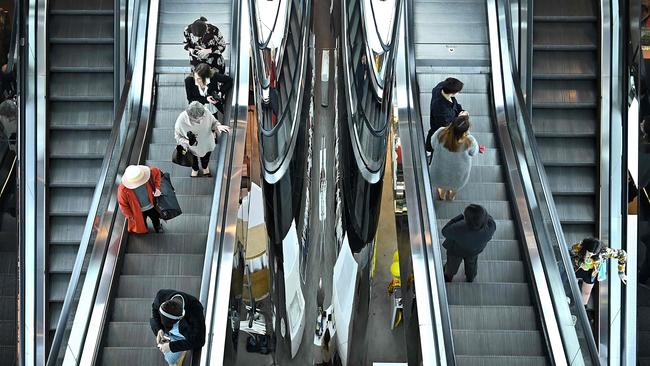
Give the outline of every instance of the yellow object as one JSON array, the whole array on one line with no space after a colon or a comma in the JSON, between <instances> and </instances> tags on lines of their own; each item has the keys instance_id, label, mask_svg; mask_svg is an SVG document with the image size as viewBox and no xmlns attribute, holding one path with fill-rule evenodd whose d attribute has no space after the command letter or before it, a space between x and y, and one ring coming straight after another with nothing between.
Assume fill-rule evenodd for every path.
<instances>
[{"instance_id":1,"label":"yellow object","mask_svg":"<svg viewBox=\"0 0 650 366\"><path fill-rule=\"evenodd\" d=\"M399 257L398 252L396 249L394 252L393 258L393 262L399 262Z\"/></svg>"},{"instance_id":2,"label":"yellow object","mask_svg":"<svg viewBox=\"0 0 650 366\"><path fill-rule=\"evenodd\" d=\"M391 274L394 276L392 277L399 278L400 276L400 271L399 262L393 262L390 268Z\"/></svg>"}]
</instances>

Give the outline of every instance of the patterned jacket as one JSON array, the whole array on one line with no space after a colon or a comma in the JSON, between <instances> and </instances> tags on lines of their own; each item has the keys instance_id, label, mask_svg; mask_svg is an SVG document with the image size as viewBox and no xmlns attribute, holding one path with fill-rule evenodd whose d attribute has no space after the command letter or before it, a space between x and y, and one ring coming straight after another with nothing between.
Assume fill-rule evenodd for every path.
<instances>
[{"instance_id":1,"label":"patterned jacket","mask_svg":"<svg viewBox=\"0 0 650 366\"><path fill-rule=\"evenodd\" d=\"M206 21L207 29L205 33L202 37L198 37L192 34L190 30L190 25L187 26L184 31L184 49L189 52L190 59L190 63L195 66L202 62L207 63L213 67L223 66L223 58L222 53L225 51L226 43L223 36L218 27L208 23L206 18L202 17L198 20ZM208 48L212 50L211 55L206 59L200 59L197 54L197 53L200 48Z\"/></svg>"},{"instance_id":2,"label":"patterned jacket","mask_svg":"<svg viewBox=\"0 0 650 366\"><path fill-rule=\"evenodd\" d=\"M597 278L601 264L606 264L606 259L614 258L618 260L618 270L619 274L624 274L626 265L627 255L625 251L621 249L604 248L599 254L588 258L586 258L580 255L581 247L581 243L576 243L571 247L570 252L573 264L574 271L578 271L580 269L591 272L592 278Z\"/></svg>"}]
</instances>

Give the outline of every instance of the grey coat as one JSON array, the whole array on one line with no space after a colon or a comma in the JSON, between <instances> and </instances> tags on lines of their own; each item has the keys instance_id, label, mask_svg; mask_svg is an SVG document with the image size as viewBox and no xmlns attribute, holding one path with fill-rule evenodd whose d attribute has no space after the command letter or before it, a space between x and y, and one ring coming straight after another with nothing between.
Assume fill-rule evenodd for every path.
<instances>
[{"instance_id":1,"label":"grey coat","mask_svg":"<svg viewBox=\"0 0 650 366\"><path fill-rule=\"evenodd\" d=\"M451 190L457 191L465 186L469 178L471 169L471 158L477 154L479 150L477 142L473 136L469 135L470 147L466 149L462 149L457 152L448 151L439 140L439 136L444 128L439 128L433 135L431 141L433 148L433 152L430 169L432 187L436 187Z\"/></svg>"}]
</instances>

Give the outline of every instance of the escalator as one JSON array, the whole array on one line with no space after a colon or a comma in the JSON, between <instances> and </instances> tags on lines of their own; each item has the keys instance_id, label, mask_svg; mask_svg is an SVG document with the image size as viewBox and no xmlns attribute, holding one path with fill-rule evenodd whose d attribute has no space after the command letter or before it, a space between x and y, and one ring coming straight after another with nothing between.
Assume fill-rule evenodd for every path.
<instances>
[{"instance_id":1,"label":"escalator","mask_svg":"<svg viewBox=\"0 0 650 366\"><path fill-rule=\"evenodd\" d=\"M155 166L170 174L183 215L162 224L165 232L161 234L129 235L126 241L121 267L117 269L116 286L105 326L99 364L108 365L141 364L152 365L165 363L160 353L152 344L154 338L149 323L151 315L151 302L159 289L174 289L188 293L199 298L203 273L216 177L190 177L190 169L170 163L170 156L176 145L174 138L174 125L177 117L187 106L184 87L184 79L189 69L187 54L180 42L185 26L201 16L221 29L230 27L231 2L215 1L211 4L190 4L175 0L162 0L160 5L156 46L156 98L148 145L144 144L145 165ZM219 155L216 150L212 155L209 167L213 175L217 176ZM224 56L228 64L228 52Z\"/></svg>"},{"instance_id":2,"label":"escalator","mask_svg":"<svg viewBox=\"0 0 650 366\"><path fill-rule=\"evenodd\" d=\"M534 3L533 20L532 120L538 147L542 157L566 240L568 246L587 237L598 237L599 197L599 116L600 83L599 59L600 51L599 2L591 0L581 0L569 2L554 0Z\"/></svg>"},{"instance_id":3,"label":"escalator","mask_svg":"<svg viewBox=\"0 0 650 366\"><path fill-rule=\"evenodd\" d=\"M435 213L440 243L445 239L439 231L452 218L462 213L465 207L471 203L481 204L496 221L497 230L492 240L479 258L477 277L473 283L466 283L462 265L453 282L445 284L455 362L459 365L519 365L523 364L546 365L551 362L546 335L541 319L541 310L530 265L527 259L527 251L514 210L515 201L510 187L504 160L504 147L497 134L497 126L494 112L491 79L492 67L501 67L490 63L490 45L488 25L487 2L479 1L450 3L434 1L415 1L408 15L413 21L411 50L414 54L419 92L419 109L424 134L429 128L429 104L433 87L448 77L454 77L464 82L464 87L457 97L464 110L469 111L471 126L470 131L479 143L486 146L486 152L474 157L469 182L458 194L454 201L442 201L434 198ZM454 23L447 9L456 9L463 14L464 24ZM435 187L430 187L435 197ZM443 262L446 255L442 249Z\"/></svg>"},{"instance_id":4,"label":"escalator","mask_svg":"<svg viewBox=\"0 0 650 366\"><path fill-rule=\"evenodd\" d=\"M0 289L0 330L6 336L0 337L0 357L9 365L14 365L17 358L17 313L16 309L18 277L17 279L18 242L16 200L17 189L16 180L16 167L15 140L11 142L3 139L0 142L0 239L0 278L2 282Z\"/></svg>"},{"instance_id":5,"label":"escalator","mask_svg":"<svg viewBox=\"0 0 650 366\"><path fill-rule=\"evenodd\" d=\"M49 224L46 295L47 299L46 309L49 334L48 343L55 330L78 249L101 168L113 122L115 89L114 80L114 1L91 0L82 2L69 0L54 0L49 3L47 28L48 34L48 138L50 142L48 154L48 197L47 220Z\"/></svg>"}]
</instances>

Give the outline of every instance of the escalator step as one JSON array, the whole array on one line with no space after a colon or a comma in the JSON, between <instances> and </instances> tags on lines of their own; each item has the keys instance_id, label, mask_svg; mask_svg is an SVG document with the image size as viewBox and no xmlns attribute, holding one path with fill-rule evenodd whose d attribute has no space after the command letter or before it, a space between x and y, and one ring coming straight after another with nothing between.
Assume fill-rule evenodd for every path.
<instances>
[{"instance_id":1,"label":"escalator step","mask_svg":"<svg viewBox=\"0 0 650 366\"><path fill-rule=\"evenodd\" d=\"M595 109L558 110L548 109L536 109L533 115L533 128L537 137L595 137L598 125Z\"/></svg>"},{"instance_id":2,"label":"escalator step","mask_svg":"<svg viewBox=\"0 0 650 366\"><path fill-rule=\"evenodd\" d=\"M68 274L72 273L78 250L78 246L66 245L49 245L48 262L48 269L49 273L64 273Z\"/></svg>"},{"instance_id":3,"label":"escalator step","mask_svg":"<svg viewBox=\"0 0 650 366\"><path fill-rule=\"evenodd\" d=\"M106 366L115 366L124 365L124 360L129 360L129 364L138 365L164 365L164 359L160 351L151 344L155 343L155 337L153 340L149 346L144 348L130 347L102 347L101 365Z\"/></svg>"},{"instance_id":4,"label":"escalator step","mask_svg":"<svg viewBox=\"0 0 650 366\"><path fill-rule=\"evenodd\" d=\"M476 356L456 355L456 364L459 366L518 366L522 365L533 366L548 366L549 364L545 357L541 356Z\"/></svg>"},{"instance_id":5,"label":"escalator step","mask_svg":"<svg viewBox=\"0 0 650 366\"><path fill-rule=\"evenodd\" d=\"M638 306L637 309L637 329L644 331L650 331L650 306Z\"/></svg>"},{"instance_id":6,"label":"escalator step","mask_svg":"<svg viewBox=\"0 0 650 366\"><path fill-rule=\"evenodd\" d=\"M488 40L487 27L483 26L478 26L470 27L464 22L441 23L431 24L431 17L419 12L415 12L415 24L429 24L429 27L433 27L437 30L433 33L428 27L415 27L415 38L419 43L440 44L447 44L452 42L459 45L466 44L487 44ZM472 13L469 17L467 13L463 19L476 19Z\"/></svg>"},{"instance_id":7,"label":"escalator step","mask_svg":"<svg viewBox=\"0 0 650 366\"><path fill-rule=\"evenodd\" d=\"M641 331L637 330L637 340L638 344L645 345L650 344L650 331ZM650 358L650 347L641 347L637 349L637 357L646 357Z\"/></svg>"},{"instance_id":8,"label":"escalator step","mask_svg":"<svg viewBox=\"0 0 650 366\"><path fill-rule=\"evenodd\" d=\"M87 0L80 2L77 0L56 0L51 2L50 9L58 11L67 10L113 10L114 5L113 1L105 0Z\"/></svg>"},{"instance_id":9,"label":"escalator step","mask_svg":"<svg viewBox=\"0 0 650 366\"><path fill-rule=\"evenodd\" d=\"M492 260L515 261L521 261L520 246L518 240L493 240L488 243L485 249L481 254L481 260Z\"/></svg>"},{"instance_id":10,"label":"escalator step","mask_svg":"<svg viewBox=\"0 0 650 366\"><path fill-rule=\"evenodd\" d=\"M121 275L119 281L117 293L116 297L141 297L154 298L159 289L168 288L172 288L184 292L192 294L197 294L200 288L201 276L159 276Z\"/></svg>"},{"instance_id":11,"label":"escalator step","mask_svg":"<svg viewBox=\"0 0 650 366\"><path fill-rule=\"evenodd\" d=\"M93 160L52 159L50 162L49 173L49 187L71 187L94 188L98 180L101 168L100 164Z\"/></svg>"},{"instance_id":12,"label":"escalator step","mask_svg":"<svg viewBox=\"0 0 650 366\"><path fill-rule=\"evenodd\" d=\"M66 293L69 281L69 274L57 273L53 273L48 275L49 279L48 288L48 300L50 303L50 308L52 302L58 302L62 303L65 298Z\"/></svg>"},{"instance_id":13,"label":"escalator step","mask_svg":"<svg viewBox=\"0 0 650 366\"><path fill-rule=\"evenodd\" d=\"M461 201L479 201L483 200L488 201L508 201L508 195L506 183L476 183L470 182L462 189L457 193L456 200Z\"/></svg>"},{"instance_id":14,"label":"escalator step","mask_svg":"<svg viewBox=\"0 0 650 366\"><path fill-rule=\"evenodd\" d=\"M538 138L537 141L539 153L544 164L548 166L595 166L597 154L595 139L587 138L576 138L572 139L560 138Z\"/></svg>"},{"instance_id":15,"label":"escalator step","mask_svg":"<svg viewBox=\"0 0 650 366\"><path fill-rule=\"evenodd\" d=\"M533 37L534 49L557 50L592 50L596 48L598 44L598 37L599 33L596 22L590 22L577 23L573 22L561 24L554 22L535 22L533 29Z\"/></svg>"},{"instance_id":16,"label":"escalator step","mask_svg":"<svg viewBox=\"0 0 650 366\"><path fill-rule=\"evenodd\" d=\"M594 195L596 192L596 171L591 167L572 167L568 169L564 167L555 167L549 166L545 168L551 190L555 196L562 195Z\"/></svg>"},{"instance_id":17,"label":"escalator step","mask_svg":"<svg viewBox=\"0 0 650 366\"><path fill-rule=\"evenodd\" d=\"M152 331L147 318L141 320L138 322L129 322L125 323L119 322L109 322L106 331L106 338L105 347L134 347L151 348L155 343L155 336Z\"/></svg>"},{"instance_id":18,"label":"escalator step","mask_svg":"<svg viewBox=\"0 0 650 366\"><path fill-rule=\"evenodd\" d=\"M451 66L455 67L460 66L468 66L472 67L481 66L490 66L489 48L487 44L460 44L456 43L434 44L420 42L415 44L416 66Z\"/></svg>"},{"instance_id":19,"label":"escalator step","mask_svg":"<svg viewBox=\"0 0 650 366\"><path fill-rule=\"evenodd\" d=\"M50 244L67 244L78 245L82 235L85 224L85 218L61 216L54 216L49 218L50 224Z\"/></svg>"},{"instance_id":20,"label":"escalator step","mask_svg":"<svg viewBox=\"0 0 650 366\"><path fill-rule=\"evenodd\" d=\"M532 306L485 306L481 307L475 306L462 306L454 305L449 307L453 328L460 330L533 330L537 330L537 322L535 310Z\"/></svg>"},{"instance_id":21,"label":"escalator step","mask_svg":"<svg viewBox=\"0 0 650 366\"><path fill-rule=\"evenodd\" d=\"M531 302L529 285L526 283L478 283L452 282L446 284L449 305L482 306L497 306L501 305L518 306L530 306Z\"/></svg>"},{"instance_id":22,"label":"escalator step","mask_svg":"<svg viewBox=\"0 0 650 366\"><path fill-rule=\"evenodd\" d=\"M49 17L48 28L50 42L57 43L103 43L110 39L112 43L114 30L113 15L94 15L90 16L72 15L53 15Z\"/></svg>"},{"instance_id":23,"label":"escalator step","mask_svg":"<svg viewBox=\"0 0 650 366\"><path fill-rule=\"evenodd\" d=\"M50 71L63 72L65 71L76 72L84 71L89 72L113 72L113 45L71 45L63 44L61 45L54 45L50 47L50 51L48 55L50 64ZM83 53L84 57L78 55Z\"/></svg>"},{"instance_id":24,"label":"escalator step","mask_svg":"<svg viewBox=\"0 0 650 366\"><path fill-rule=\"evenodd\" d=\"M595 60L594 53L590 51L584 52L574 51L576 52L562 51L544 51L540 50L535 52L533 60L533 79L595 79L597 76L597 61Z\"/></svg>"},{"instance_id":25,"label":"escalator step","mask_svg":"<svg viewBox=\"0 0 650 366\"><path fill-rule=\"evenodd\" d=\"M50 188L50 200L49 211L51 215L78 215L83 217L87 216L92 199L94 188L62 188Z\"/></svg>"},{"instance_id":26,"label":"escalator step","mask_svg":"<svg viewBox=\"0 0 650 366\"><path fill-rule=\"evenodd\" d=\"M55 100L67 100L76 101L86 99L101 101L112 100L113 96L113 75L105 73L52 73L50 76L50 99Z\"/></svg>"},{"instance_id":27,"label":"escalator step","mask_svg":"<svg viewBox=\"0 0 650 366\"><path fill-rule=\"evenodd\" d=\"M17 298L14 294L14 296L0 296L0 319L5 320L15 319L16 317Z\"/></svg>"},{"instance_id":28,"label":"escalator step","mask_svg":"<svg viewBox=\"0 0 650 366\"><path fill-rule=\"evenodd\" d=\"M8 274L4 276L3 281L0 282L0 297L10 296L16 298L16 293L17 295L16 289L17 277L12 274Z\"/></svg>"},{"instance_id":29,"label":"escalator step","mask_svg":"<svg viewBox=\"0 0 650 366\"><path fill-rule=\"evenodd\" d=\"M202 273L204 255L200 254L194 255L181 253L165 254L139 254L127 253L124 258L124 262L121 274L124 275L193 275L200 276Z\"/></svg>"},{"instance_id":30,"label":"escalator step","mask_svg":"<svg viewBox=\"0 0 650 366\"><path fill-rule=\"evenodd\" d=\"M562 223L562 231L563 231L566 243L569 247L587 237L595 237L597 236L595 224L586 224L566 223Z\"/></svg>"},{"instance_id":31,"label":"escalator step","mask_svg":"<svg viewBox=\"0 0 650 366\"><path fill-rule=\"evenodd\" d=\"M575 108L596 107L597 100L596 89L596 85L594 80L565 80L561 81L539 80L533 81L533 108L546 108L550 106L554 108Z\"/></svg>"},{"instance_id":32,"label":"escalator step","mask_svg":"<svg viewBox=\"0 0 650 366\"><path fill-rule=\"evenodd\" d=\"M429 73L424 70L417 70L417 78L420 91L428 91L430 100L432 89L439 83L449 77L453 77L462 81L464 85L460 95L467 93L484 93L489 87L489 74L472 74L450 73Z\"/></svg>"},{"instance_id":33,"label":"escalator step","mask_svg":"<svg viewBox=\"0 0 650 366\"><path fill-rule=\"evenodd\" d=\"M492 331L466 330L453 330L454 348L457 355L494 356L508 355L517 356L544 356L546 352L542 335L537 331L514 330Z\"/></svg>"},{"instance_id":34,"label":"escalator step","mask_svg":"<svg viewBox=\"0 0 650 366\"><path fill-rule=\"evenodd\" d=\"M171 159L173 151L171 148L166 155L159 158L155 160L150 159L146 160L145 165L152 166L156 166L164 172L168 172L172 176L190 177L191 167L185 167L172 163ZM216 155L218 154L212 154L210 164L209 162L209 167L213 175L214 175L217 170ZM204 181L207 179L200 177L191 178L200 181ZM165 158L168 160L160 160Z\"/></svg>"},{"instance_id":35,"label":"escalator step","mask_svg":"<svg viewBox=\"0 0 650 366\"><path fill-rule=\"evenodd\" d=\"M99 128L107 130L111 130L113 123L113 105L112 101L108 102L83 102L79 101L74 103L60 102L50 102L50 129L84 129Z\"/></svg>"},{"instance_id":36,"label":"escalator step","mask_svg":"<svg viewBox=\"0 0 650 366\"><path fill-rule=\"evenodd\" d=\"M494 260L486 259L482 257L479 257L477 277L475 279L475 283L481 284L502 283L526 283L527 280L523 263L518 260L514 261ZM454 278L454 281L465 281L464 264L461 264L457 273ZM443 250L443 263L446 263L446 257Z\"/></svg>"},{"instance_id":37,"label":"escalator step","mask_svg":"<svg viewBox=\"0 0 650 366\"><path fill-rule=\"evenodd\" d=\"M106 152L107 141L110 134L108 131L76 131L54 130L50 132L50 139L55 142L50 146L50 158L60 158L94 159L103 159Z\"/></svg>"},{"instance_id":38,"label":"escalator step","mask_svg":"<svg viewBox=\"0 0 650 366\"><path fill-rule=\"evenodd\" d=\"M596 5L597 3L591 0L575 0L568 2L561 0L548 0L538 3L534 3L534 9L533 11L535 15L546 16L562 15L569 16L594 16L600 13Z\"/></svg>"},{"instance_id":39,"label":"escalator step","mask_svg":"<svg viewBox=\"0 0 650 366\"><path fill-rule=\"evenodd\" d=\"M207 234L187 233L172 233L168 232L164 235L157 237L154 244L145 236L130 236L129 243L126 249L127 253L140 254L155 254L174 253L199 254L203 255L205 252L205 246Z\"/></svg>"},{"instance_id":40,"label":"escalator step","mask_svg":"<svg viewBox=\"0 0 650 366\"><path fill-rule=\"evenodd\" d=\"M467 206L472 203L480 203L495 220L508 220L512 219L509 202L505 201L486 201L482 200L476 201L463 201L458 198L453 201L442 201L436 200L434 203L437 217L441 219L450 219L462 213Z\"/></svg>"},{"instance_id":41,"label":"escalator step","mask_svg":"<svg viewBox=\"0 0 650 366\"><path fill-rule=\"evenodd\" d=\"M595 214L596 207L595 206L595 198L592 196L556 196L554 198L558 214L562 223L577 223L581 224L590 223L595 223L596 219Z\"/></svg>"},{"instance_id":42,"label":"escalator step","mask_svg":"<svg viewBox=\"0 0 650 366\"><path fill-rule=\"evenodd\" d=\"M111 322L142 322L147 320L151 317L151 313L153 298L115 298L113 304L111 314Z\"/></svg>"}]
</instances>

